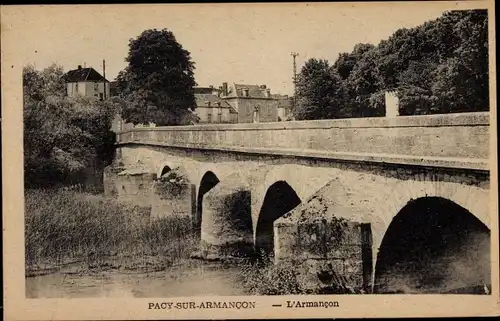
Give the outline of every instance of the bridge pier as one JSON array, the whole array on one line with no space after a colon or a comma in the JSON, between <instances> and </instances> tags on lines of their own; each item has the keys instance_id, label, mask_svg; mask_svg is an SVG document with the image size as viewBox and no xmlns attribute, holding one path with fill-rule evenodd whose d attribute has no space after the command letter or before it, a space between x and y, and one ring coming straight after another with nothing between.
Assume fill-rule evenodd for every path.
<instances>
[{"instance_id":1,"label":"bridge pier","mask_svg":"<svg viewBox=\"0 0 500 321\"><path fill-rule=\"evenodd\" d=\"M251 197L249 188L240 182L237 174L226 178L225 183L220 183L206 193L203 199L203 210L201 224L200 257L207 259L221 259L239 257L246 257L252 254L253 250L253 242L250 201Z\"/></svg>"},{"instance_id":2,"label":"bridge pier","mask_svg":"<svg viewBox=\"0 0 500 321\"><path fill-rule=\"evenodd\" d=\"M122 202L132 204L136 206L147 208L151 208L151 198L153 186L155 181L156 175L145 168L140 166L128 167L127 168L115 165L106 166L104 173L104 179L105 195L114 197Z\"/></svg>"},{"instance_id":3,"label":"bridge pier","mask_svg":"<svg viewBox=\"0 0 500 321\"><path fill-rule=\"evenodd\" d=\"M370 292L372 267L371 256L372 247L371 240L371 228L369 224L346 220L327 213L327 208L319 206L321 201L314 197L311 201L298 207L279 219L274 224L275 248L275 263L290 264L296 268L300 269L305 277L306 286L312 289L320 289L336 291Z\"/></svg>"},{"instance_id":4,"label":"bridge pier","mask_svg":"<svg viewBox=\"0 0 500 321\"><path fill-rule=\"evenodd\" d=\"M151 218L159 218L171 215L188 216L192 216L195 205L194 200L196 193L196 186L190 182L182 172L178 170L172 170L155 180L152 188L151 199Z\"/></svg>"}]
</instances>

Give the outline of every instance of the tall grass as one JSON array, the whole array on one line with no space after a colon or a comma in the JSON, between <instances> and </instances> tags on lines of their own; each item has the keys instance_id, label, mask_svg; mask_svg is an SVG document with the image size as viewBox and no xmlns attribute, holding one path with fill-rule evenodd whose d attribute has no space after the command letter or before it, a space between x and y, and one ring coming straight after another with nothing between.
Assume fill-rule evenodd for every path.
<instances>
[{"instance_id":1,"label":"tall grass","mask_svg":"<svg viewBox=\"0 0 500 321\"><path fill-rule=\"evenodd\" d=\"M130 267L151 264L151 257L160 268L173 263L177 260L187 258L196 246L196 242L189 217L169 217L153 220L149 218L149 210L125 205L99 195L94 195L78 191L57 189L53 190L25 190L25 252L26 266L28 270L44 264L58 265L73 260L83 260L92 265L110 264L110 258L119 258L120 266Z\"/></svg>"}]
</instances>

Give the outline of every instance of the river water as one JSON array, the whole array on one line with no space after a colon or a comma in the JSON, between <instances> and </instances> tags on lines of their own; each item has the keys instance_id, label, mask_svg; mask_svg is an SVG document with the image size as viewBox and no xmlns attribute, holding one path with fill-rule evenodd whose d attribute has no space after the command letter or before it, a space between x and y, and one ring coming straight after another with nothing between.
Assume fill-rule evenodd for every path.
<instances>
[{"instance_id":1,"label":"river water","mask_svg":"<svg viewBox=\"0 0 500 321\"><path fill-rule=\"evenodd\" d=\"M26 298L70 298L121 297L167 297L206 296L231 296L246 295L237 276L239 271L238 267L224 267L214 264L207 264L195 267L183 267L173 268L166 271L146 273L127 273L116 271L107 271L89 275L68 274L59 272L47 275L26 278Z\"/></svg>"}]
</instances>

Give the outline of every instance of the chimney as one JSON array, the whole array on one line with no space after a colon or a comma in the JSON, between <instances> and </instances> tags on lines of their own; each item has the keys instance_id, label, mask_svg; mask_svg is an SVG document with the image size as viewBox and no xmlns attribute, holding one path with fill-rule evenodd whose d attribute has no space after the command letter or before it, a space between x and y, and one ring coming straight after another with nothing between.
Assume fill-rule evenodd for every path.
<instances>
[{"instance_id":1,"label":"chimney","mask_svg":"<svg viewBox=\"0 0 500 321\"><path fill-rule=\"evenodd\" d=\"M228 84L229 83L225 82L222 85L222 92L223 96L227 96L228 94Z\"/></svg>"},{"instance_id":2,"label":"chimney","mask_svg":"<svg viewBox=\"0 0 500 321\"><path fill-rule=\"evenodd\" d=\"M266 85L260 85L260 87L259 85L260 89L266 89L267 88Z\"/></svg>"},{"instance_id":3,"label":"chimney","mask_svg":"<svg viewBox=\"0 0 500 321\"><path fill-rule=\"evenodd\" d=\"M79 70L83 68L82 67L81 65L78 65L78 68Z\"/></svg>"},{"instance_id":4,"label":"chimney","mask_svg":"<svg viewBox=\"0 0 500 321\"><path fill-rule=\"evenodd\" d=\"M385 93L385 99L386 117L395 117L399 116L399 99L394 91L388 91L386 92Z\"/></svg>"},{"instance_id":5,"label":"chimney","mask_svg":"<svg viewBox=\"0 0 500 321\"><path fill-rule=\"evenodd\" d=\"M265 92L265 96L266 98L270 98L271 94L270 93L270 89L266 89Z\"/></svg>"},{"instance_id":6,"label":"chimney","mask_svg":"<svg viewBox=\"0 0 500 321\"><path fill-rule=\"evenodd\" d=\"M248 97L249 95L249 89L245 87L246 88L242 88L242 96L244 97Z\"/></svg>"}]
</instances>

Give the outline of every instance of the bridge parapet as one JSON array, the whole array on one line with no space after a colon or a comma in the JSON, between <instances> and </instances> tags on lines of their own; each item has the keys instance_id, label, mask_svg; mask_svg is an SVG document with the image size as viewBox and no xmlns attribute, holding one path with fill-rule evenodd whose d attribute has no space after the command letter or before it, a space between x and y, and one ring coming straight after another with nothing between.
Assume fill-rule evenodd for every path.
<instances>
[{"instance_id":1,"label":"bridge parapet","mask_svg":"<svg viewBox=\"0 0 500 321\"><path fill-rule=\"evenodd\" d=\"M216 150L231 152L316 158L349 161L401 164L485 170L489 169L489 113L485 112L452 114L396 117L392 118L369 118L326 120L247 124L225 124L139 128L119 133L117 139L117 145L132 144L162 146L189 149Z\"/></svg>"}]
</instances>

